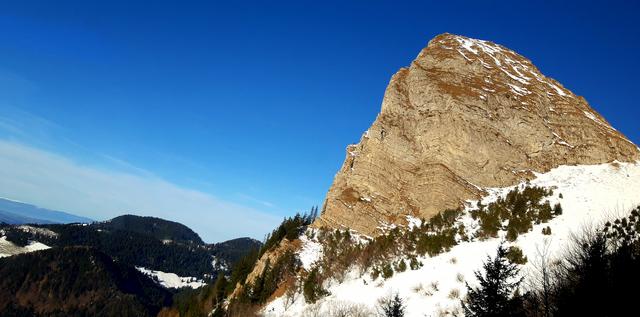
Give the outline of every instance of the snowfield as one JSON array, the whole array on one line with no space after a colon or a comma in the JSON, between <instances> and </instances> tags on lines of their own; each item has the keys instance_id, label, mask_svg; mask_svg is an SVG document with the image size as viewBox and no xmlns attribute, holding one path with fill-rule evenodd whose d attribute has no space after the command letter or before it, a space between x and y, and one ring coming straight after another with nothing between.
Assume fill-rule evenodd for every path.
<instances>
[{"instance_id":1,"label":"snowfield","mask_svg":"<svg viewBox=\"0 0 640 317\"><path fill-rule=\"evenodd\" d=\"M158 283L164 287L169 288L177 288L190 287L194 289L199 288L206 285L206 284L203 280L199 280L194 277L181 277L174 273L169 273L147 269L143 267L136 267L137 270L155 279Z\"/></svg>"},{"instance_id":2,"label":"snowfield","mask_svg":"<svg viewBox=\"0 0 640 317\"><path fill-rule=\"evenodd\" d=\"M461 242L449 251L434 257L423 257L419 259L425 265L417 270L397 273L387 280L380 278L372 281L369 273L361 275L353 268L342 282L331 281L323 286L332 294L322 299L315 305L306 304L302 294L297 294L292 301L287 301L284 296L272 301L263 310L264 316L303 316L314 310L323 316L335 305L356 305L373 312L379 298L396 292L405 300L407 317L437 316L451 316L455 313L461 313L460 299L466 295L465 281L473 286L477 283L473 272L480 269L487 256L493 256L502 239L496 238L483 241ZM522 268L524 274L535 272L535 263L542 261L541 254L546 254L546 261L550 263L561 254L570 241L572 233L579 233L586 226L599 226L607 220L626 215L640 203L640 163L614 163L600 165L562 166L537 176L530 184L554 189L554 195L548 198L552 206L559 202L563 208L563 214L544 224L534 225L533 230L525 234L521 234L516 241L505 245L518 245L529 260ZM322 252L322 245L302 235L303 246L300 257L305 268L309 268ZM485 204L507 194L513 187L485 189L490 193L481 201ZM467 213L461 221L469 228L478 225ZM541 230L549 225L552 235L542 235ZM468 207L475 206L477 202L471 200ZM530 287L526 280L522 287ZM524 183L515 186L525 187Z\"/></svg>"},{"instance_id":3,"label":"snowfield","mask_svg":"<svg viewBox=\"0 0 640 317\"><path fill-rule=\"evenodd\" d=\"M18 246L7 240L5 236L1 236L0 239L0 257L7 257L18 254L37 251L42 250L49 249L50 247L40 242L32 241L27 245L23 247Z\"/></svg>"},{"instance_id":4,"label":"snowfield","mask_svg":"<svg viewBox=\"0 0 640 317\"><path fill-rule=\"evenodd\" d=\"M211 264L213 269L213 271L224 271L229 270L229 265L227 262L222 259L218 259L217 257L213 256L212 255L212 260Z\"/></svg>"},{"instance_id":5,"label":"snowfield","mask_svg":"<svg viewBox=\"0 0 640 317\"><path fill-rule=\"evenodd\" d=\"M315 263L321 258L323 250L322 245L318 241L310 239L305 235L303 234L300 238L302 245L301 251L298 253L298 257L302 263L302 267L306 270L310 270ZM307 229L310 230L316 230L314 229Z\"/></svg>"}]
</instances>

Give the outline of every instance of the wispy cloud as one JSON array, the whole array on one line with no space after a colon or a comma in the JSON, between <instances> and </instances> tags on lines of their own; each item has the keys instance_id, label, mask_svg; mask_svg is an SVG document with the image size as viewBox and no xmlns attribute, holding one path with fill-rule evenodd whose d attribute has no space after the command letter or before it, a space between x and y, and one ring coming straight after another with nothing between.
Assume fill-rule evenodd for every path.
<instances>
[{"instance_id":1,"label":"wispy cloud","mask_svg":"<svg viewBox=\"0 0 640 317\"><path fill-rule=\"evenodd\" d=\"M156 216L180 222L192 228L208 241L218 241L243 236L249 236L260 239L280 221L280 217L248 207L223 200L207 193L179 186L149 173L136 173L84 165L61 155L8 140L0 140L0 195L46 207L70 212L98 219L105 219L124 213ZM263 202L266 207L271 203Z\"/></svg>"},{"instance_id":2,"label":"wispy cloud","mask_svg":"<svg viewBox=\"0 0 640 317\"><path fill-rule=\"evenodd\" d=\"M4 131L6 134L21 138L38 139L45 139L49 137L52 131L60 129L60 127L54 123L46 119L21 110L17 108L3 105L0 109L0 131Z\"/></svg>"},{"instance_id":3,"label":"wispy cloud","mask_svg":"<svg viewBox=\"0 0 640 317\"><path fill-rule=\"evenodd\" d=\"M87 149L67 137L64 128L56 123L45 118L23 110L20 108L4 104L0 104L0 137L14 141L35 145L40 148L50 149L60 145L87 153Z\"/></svg>"},{"instance_id":4,"label":"wispy cloud","mask_svg":"<svg viewBox=\"0 0 640 317\"><path fill-rule=\"evenodd\" d=\"M245 200L257 203L265 207L273 208L277 206L275 204L268 201L256 198L250 195L245 194L243 193L239 193L237 196L244 200Z\"/></svg>"}]
</instances>

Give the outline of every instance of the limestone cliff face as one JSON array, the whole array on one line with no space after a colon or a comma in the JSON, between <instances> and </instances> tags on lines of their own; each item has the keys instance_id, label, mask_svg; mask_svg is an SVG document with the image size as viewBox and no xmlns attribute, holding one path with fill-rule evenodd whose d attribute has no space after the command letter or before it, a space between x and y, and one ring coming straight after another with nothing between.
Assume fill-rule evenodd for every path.
<instances>
[{"instance_id":1,"label":"limestone cliff face","mask_svg":"<svg viewBox=\"0 0 640 317\"><path fill-rule=\"evenodd\" d=\"M404 224L407 215L424 219L447 208L457 208L466 200L481 197L484 188L509 186L533 176L532 171L545 172L560 165L603 163L613 161L634 161L640 158L639 149L616 130L581 97L575 95L553 79L545 77L528 59L502 46L489 42L443 33L430 41L408 68L401 69L392 77L385 93L380 114L358 143L347 147L347 156L327 195L321 216L313 226L348 227L366 235L377 235L380 227L392 224Z\"/></svg>"}]
</instances>

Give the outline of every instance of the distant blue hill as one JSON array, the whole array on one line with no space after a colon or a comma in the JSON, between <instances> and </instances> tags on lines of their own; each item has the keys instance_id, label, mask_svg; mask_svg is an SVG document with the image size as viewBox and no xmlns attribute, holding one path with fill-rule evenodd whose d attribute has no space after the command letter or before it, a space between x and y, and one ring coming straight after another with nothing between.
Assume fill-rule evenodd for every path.
<instances>
[{"instance_id":1,"label":"distant blue hill","mask_svg":"<svg viewBox=\"0 0 640 317\"><path fill-rule=\"evenodd\" d=\"M42 208L29 204L0 198L0 221L9 224L21 224L30 223L41 224L64 223L76 223L74 222L88 223L93 222L93 220L85 217L78 216L64 212Z\"/></svg>"},{"instance_id":2,"label":"distant blue hill","mask_svg":"<svg viewBox=\"0 0 640 317\"><path fill-rule=\"evenodd\" d=\"M13 224L11 225L22 224L52 224L53 222L41 219L32 218L30 217L26 217L13 213L0 210L0 223Z\"/></svg>"}]
</instances>

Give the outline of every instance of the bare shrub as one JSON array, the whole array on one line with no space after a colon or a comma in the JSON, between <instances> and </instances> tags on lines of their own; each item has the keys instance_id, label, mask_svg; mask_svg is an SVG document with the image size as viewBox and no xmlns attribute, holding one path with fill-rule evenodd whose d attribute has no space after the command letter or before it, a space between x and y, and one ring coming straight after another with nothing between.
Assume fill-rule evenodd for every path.
<instances>
[{"instance_id":1,"label":"bare shrub","mask_svg":"<svg viewBox=\"0 0 640 317\"><path fill-rule=\"evenodd\" d=\"M231 317L253 317L258 316L258 306L248 303L243 303L238 301L234 301L236 302L231 303L228 308L227 315Z\"/></svg>"},{"instance_id":2,"label":"bare shrub","mask_svg":"<svg viewBox=\"0 0 640 317\"><path fill-rule=\"evenodd\" d=\"M550 316L552 310L551 303L553 296L553 289L556 282L557 271L554 267L553 262L550 258L550 249L551 239L544 239L543 244L541 245L536 245L536 256L532 262L529 274L529 288L538 291L539 300L537 304L537 309L545 316Z\"/></svg>"},{"instance_id":3,"label":"bare shrub","mask_svg":"<svg viewBox=\"0 0 640 317\"><path fill-rule=\"evenodd\" d=\"M423 284L422 283L418 283L420 284L415 285L412 290L416 293L425 296L432 296L433 294L434 293L430 290L425 288Z\"/></svg>"},{"instance_id":4,"label":"bare shrub","mask_svg":"<svg viewBox=\"0 0 640 317\"><path fill-rule=\"evenodd\" d=\"M284 295L284 306L285 310L288 310L299 297L300 294L301 284L299 279L294 279L288 283L287 288Z\"/></svg>"},{"instance_id":5,"label":"bare shrub","mask_svg":"<svg viewBox=\"0 0 640 317\"><path fill-rule=\"evenodd\" d=\"M302 317L321 317L325 315L321 313L322 305L322 303L317 303L309 305L308 305L305 309L302 314Z\"/></svg>"},{"instance_id":6,"label":"bare shrub","mask_svg":"<svg viewBox=\"0 0 640 317\"><path fill-rule=\"evenodd\" d=\"M342 301L333 301L326 304L327 309L325 316L332 317L366 317L371 316L374 314L367 306L360 304Z\"/></svg>"},{"instance_id":7,"label":"bare shrub","mask_svg":"<svg viewBox=\"0 0 640 317\"><path fill-rule=\"evenodd\" d=\"M441 317L462 317L464 316L464 312L460 304L457 304L452 307L443 308L439 306L436 312L436 316Z\"/></svg>"}]
</instances>

